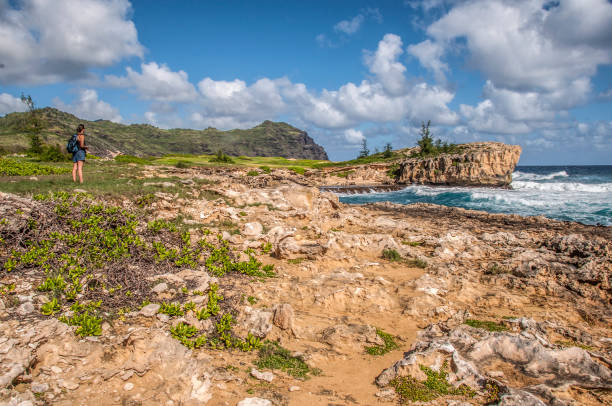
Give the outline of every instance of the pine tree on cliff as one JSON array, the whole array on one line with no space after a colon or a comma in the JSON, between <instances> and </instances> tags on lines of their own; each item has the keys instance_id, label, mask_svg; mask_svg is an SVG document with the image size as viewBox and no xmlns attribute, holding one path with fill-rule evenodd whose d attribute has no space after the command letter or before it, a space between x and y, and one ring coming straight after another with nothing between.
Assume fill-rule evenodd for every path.
<instances>
[{"instance_id":1,"label":"pine tree on cliff","mask_svg":"<svg viewBox=\"0 0 612 406\"><path fill-rule=\"evenodd\" d=\"M360 151L358 158L362 158L366 157L370 155L370 152L367 146L367 142L366 138L363 138L362 143L362 148Z\"/></svg>"},{"instance_id":2,"label":"pine tree on cliff","mask_svg":"<svg viewBox=\"0 0 612 406\"><path fill-rule=\"evenodd\" d=\"M433 135L431 133L429 128L431 121L429 120L426 125L422 122L421 134L421 138L416 142L420 148L420 152L421 156L423 156L434 153L436 149L434 145Z\"/></svg>"}]
</instances>

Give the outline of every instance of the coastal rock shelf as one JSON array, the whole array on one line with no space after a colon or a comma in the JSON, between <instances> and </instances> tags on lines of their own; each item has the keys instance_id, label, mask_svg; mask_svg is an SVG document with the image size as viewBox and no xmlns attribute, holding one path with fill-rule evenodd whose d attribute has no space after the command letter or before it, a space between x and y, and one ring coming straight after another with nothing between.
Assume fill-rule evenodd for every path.
<instances>
[{"instance_id":1,"label":"coastal rock shelf","mask_svg":"<svg viewBox=\"0 0 612 406\"><path fill-rule=\"evenodd\" d=\"M501 143L488 142L465 144L462 152L454 154L446 154L426 159L418 158L407 158L400 163L398 183L403 184L415 183L420 184L429 184L463 186L508 186L512 180L512 173L518 162L521 152L521 146L508 145Z\"/></svg>"}]
</instances>

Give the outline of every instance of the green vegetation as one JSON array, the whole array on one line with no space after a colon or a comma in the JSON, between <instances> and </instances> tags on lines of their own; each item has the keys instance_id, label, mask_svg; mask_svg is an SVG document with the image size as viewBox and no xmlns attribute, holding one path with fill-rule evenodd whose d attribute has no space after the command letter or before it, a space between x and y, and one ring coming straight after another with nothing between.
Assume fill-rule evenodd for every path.
<instances>
[{"instance_id":1,"label":"green vegetation","mask_svg":"<svg viewBox=\"0 0 612 406\"><path fill-rule=\"evenodd\" d=\"M554 343L562 347L577 347L583 349L587 351L595 351L595 347L580 343L575 341L567 340L561 340Z\"/></svg>"},{"instance_id":2,"label":"green vegetation","mask_svg":"<svg viewBox=\"0 0 612 406\"><path fill-rule=\"evenodd\" d=\"M441 396L451 395L469 397L474 397L477 392L466 385L462 385L456 388L451 385L447 380L448 372L448 363L445 361L438 372L421 364L420 368L428 378L424 381L419 381L412 377L398 377L392 380L390 384L399 396L401 405L410 402L429 402Z\"/></svg>"},{"instance_id":3,"label":"green vegetation","mask_svg":"<svg viewBox=\"0 0 612 406\"><path fill-rule=\"evenodd\" d=\"M267 174L270 174L271 172L271 168L269 166L265 165L264 166L260 166L259 169L263 172Z\"/></svg>"},{"instance_id":4,"label":"green vegetation","mask_svg":"<svg viewBox=\"0 0 612 406\"><path fill-rule=\"evenodd\" d=\"M300 175L304 175L306 171L306 169L302 167L295 166L292 166L288 167L288 169L293 172Z\"/></svg>"},{"instance_id":5,"label":"green vegetation","mask_svg":"<svg viewBox=\"0 0 612 406\"><path fill-rule=\"evenodd\" d=\"M247 176L258 176L260 173L258 171L254 170L251 170L247 172Z\"/></svg>"},{"instance_id":6,"label":"green vegetation","mask_svg":"<svg viewBox=\"0 0 612 406\"><path fill-rule=\"evenodd\" d=\"M420 151L413 153L412 157L426 158L435 156L446 153L457 153L463 150L459 146L445 142L443 142L439 139L434 141L433 135L430 130L430 126L431 120L426 123L428 124L422 123L421 133L421 137L417 142Z\"/></svg>"},{"instance_id":7,"label":"green vegetation","mask_svg":"<svg viewBox=\"0 0 612 406\"><path fill-rule=\"evenodd\" d=\"M87 143L95 155L109 155L109 151L118 150L127 155L150 156L163 156L169 154L186 154L193 156L205 154L211 155L220 149L231 157L246 156L281 156L311 159L327 159L324 150L302 131L286 123L267 121L251 129L225 131L209 128L204 130L178 129L163 130L147 124L124 125L104 120L92 121L84 120L53 108L34 109L37 121L35 125L24 125L30 112L8 114L0 119L0 147L10 152L24 152L29 148L31 132L36 130L43 144L52 145L65 145L68 137L73 134L77 125L82 122L87 130ZM309 148L304 148L305 142Z\"/></svg>"},{"instance_id":8,"label":"green vegetation","mask_svg":"<svg viewBox=\"0 0 612 406\"><path fill-rule=\"evenodd\" d=\"M423 269L427 268L428 265L426 261L423 260L418 258L413 258L415 259L408 260L407 263L408 265Z\"/></svg>"},{"instance_id":9,"label":"green vegetation","mask_svg":"<svg viewBox=\"0 0 612 406\"><path fill-rule=\"evenodd\" d=\"M281 370L298 379L307 379L311 375L319 375L321 371L317 369L310 368L302 359L291 355L290 351L284 348L277 343L270 341L266 341L259 351L259 357L254 363L258 368L263 369L265 368L270 369Z\"/></svg>"},{"instance_id":10,"label":"green vegetation","mask_svg":"<svg viewBox=\"0 0 612 406\"><path fill-rule=\"evenodd\" d=\"M218 149L216 156L210 159L209 158L209 162L220 163L234 163L234 161L230 156L226 154L220 149L219 151Z\"/></svg>"},{"instance_id":11,"label":"green vegetation","mask_svg":"<svg viewBox=\"0 0 612 406\"><path fill-rule=\"evenodd\" d=\"M479 328L494 332L508 331L508 328L505 326L492 321L485 321L473 319L466 319L463 323L467 325L475 328Z\"/></svg>"},{"instance_id":12,"label":"green vegetation","mask_svg":"<svg viewBox=\"0 0 612 406\"><path fill-rule=\"evenodd\" d=\"M138 164L142 165L151 163L151 159L148 159L135 156L131 155L119 155L114 158L115 162L126 164L132 163L133 164Z\"/></svg>"},{"instance_id":13,"label":"green vegetation","mask_svg":"<svg viewBox=\"0 0 612 406\"><path fill-rule=\"evenodd\" d=\"M382 253L382 258L392 262L402 261L402 257L396 250L392 249L384 249Z\"/></svg>"},{"instance_id":14,"label":"green vegetation","mask_svg":"<svg viewBox=\"0 0 612 406\"><path fill-rule=\"evenodd\" d=\"M71 168L43 165L25 161L18 161L6 158L0 158L0 176L30 176L37 175L60 174L71 172Z\"/></svg>"},{"instance_id":15,"label":"green vegetation","mask_svg":"<svg viewBox=\"0 0 612 406\"><path fill-rule=\"evenodd\" d=\"M342 178L349 178L347 177L355 171L351 170L346 170L348 171L344 171L336 172L332 173L333 176L336 176Z\"/></svg>"},{"instance_id":16,"label":"green vegetation","mask_svg":"<svg viewBox=\"0 0 612 406\"><path fill-rule=\"evenodd\" d=\"M55 316L69 308L74 314L58 318L63 322L76 327L75 334L82 336L102 334L101 324L104 319L116 318L121 321L126 313L150 303L152 284L140 283L148 276L178 268L192 268L199 266L218 276L233 272L259 278L275 276L273 266L263 264L257 260L253 250L247 250L248 261L236 261L237 256L222 237L203 232L203 239L194 238L179 220L164 220L144 221L144 212L130 212L123 208L100 203L87 193L56 192L52 194L38 194L33 197L39 203L27 214L21 210L17 210L9 228L9 222L0 219L0 268L6 273L33 272L40 276L38 290L50 293L50 299L39 308L44 315ZM168 302L161 303L159 312L175 318L191 311L200 319L211 318L217 329L207 337L184 325L174 328L171 334L191 348L205 347L213 349L236 348L247 352L261 346L259 339L250 335L244 338L236 337L232 331L234 323L232 302L224 304L219 285L212 284L208 291L209 299L206 306L199 310L193 302L179 303L189 298L189 290L185 287ZM14 290L14 284L4 284L0 289L2 296ZM18 235L13 232L14 227L22 232ZM139 266L127 268L132 262ZM5 304L11 306L11 300L5 300Z\"/></svg>"},{"instance_id":17,"label":"green vegetation","mask_svg":"<svg viewBox=\"0 0 612 406\"><path fill-rule=\"evenodd\" d=\"M365 348L366 352L371 355L383 355L393 350L399 348L393 336L379 329L375 329L377 334L385 343L381 346L369 346Z\"/></svg>"},{"instance_id":18,"label":"green vegetation","mask_svg":"<svg viewBox=\"0 0 612 406\"><path fill-rule=\"evenodd\" d=\"M423 242L421 241L402 241L402 244L414 247L423 245Z\"/></svg>"}]
</instances>

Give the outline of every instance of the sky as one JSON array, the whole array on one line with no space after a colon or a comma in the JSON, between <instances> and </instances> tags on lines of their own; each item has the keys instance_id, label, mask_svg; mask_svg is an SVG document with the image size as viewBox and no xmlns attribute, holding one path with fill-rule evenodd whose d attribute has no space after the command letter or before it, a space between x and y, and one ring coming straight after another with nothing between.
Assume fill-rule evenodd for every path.
<instances>
[{"instance_id":1,"label":"sky","mask_svg":"<svg viewBox=\"0 0 612 406\"><path fill-rule=\"evenodd\" d=\"M346 0L325 1L69 0L0 0L0 116L25 109L19 95L31 95L38 107L51 106L88 120L104 119L126 124L147 123L163 128L250 128L265 120L284 121L307 132L335 161L356 158L365 139L370 151L382 150L390 142L394 149L415 146L422 123L430 121L434 136L448 142L498 141L523 146L520 165L612 164L612 0Z\"/></svg>"}]
</instances>

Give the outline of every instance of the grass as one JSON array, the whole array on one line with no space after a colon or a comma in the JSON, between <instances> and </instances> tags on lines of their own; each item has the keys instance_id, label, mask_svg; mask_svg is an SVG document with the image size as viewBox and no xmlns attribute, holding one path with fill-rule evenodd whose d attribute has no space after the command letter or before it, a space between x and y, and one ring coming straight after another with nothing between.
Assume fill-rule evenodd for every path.
<instances>
[{"instance_id":1,"label":"grass","mask_svg":"<svg viewBox=\"0 0 612 406\"><path fill-rule=\"evenodd\" d=\"M291 355L290 351L284 348L277 343L276 342L266 341L259 351L259 357L254 363L259 369L268 369L281 370L295 378L302 379L307 379L311 375L319 375L321 371L310 367L300 358Z\"/></svg>"},{"instance_id":2,"label":"grass","mask_svg":"<svg viewBox=\"0 0 612 406\"><path fill-rule=\"evenodd\" d=\"M401 405L410 402L429 402L443 396L452 395L457 396L474 397L477 392L466 385L462 385L456 388L447 381L448 371L448 363L445 361L438 372L424 365L419 366L427 377L425 381L419 381L413 377L398 377L392 380L390 384L399 396Z\"/></svg>"},{"instance_id":3,"label":"grass","mask_svg":"<svg viewBox=\"0 0 612 406\"><path fill-rule=\"evenodd\" d=\"M371 355L383 355L393 350L399 348L395 340L394 336L379 329L376 329L376 333L385 343L381 346L369 346L365 348L366 352Z\"/></svg>"},{"instance_id":4,"label":"grass","mask_svg":"<svg viewBox=\"0 0 612 406\"><path fill-rule=\"evenodd\" d=\"M507 327L501 324L491 321L485 321L474 319L466 319L463 323L467 325L476 328L484 329L493 332L497 332L508 331Z\"/></svg>"},{"instance_id":5,"label":"grass","mask_svg":"<svg viewBox=\"0 0 612 406\"><path fill-rule=\"evenodd\" d=\"M591 346L574 341L568 340L561 340L554 343L562 347L577 347L583 349L587 351L595 351L596 349L597 348Z\"/></svg>"},{"instance_id":6,"label":"grass","mask_svg":"<svg viewBox=\"0 0 612 406\"><path fill-rule=\"evenodd\" d=\"M390 157L385 157L384 152L380 152L364 157L346 161L336 162L327 162L318 164L313 167L320 169L328 167L338 167L358 165L368 164L375 163L390 163L400 159L405 158L403 154L395 152L394 151Z\"/></svg>"}]
</instances>

